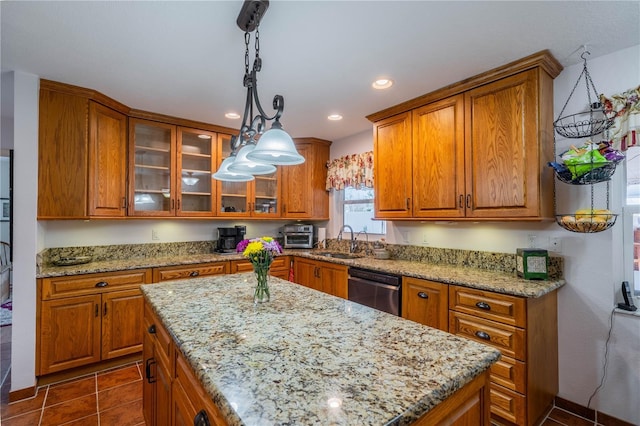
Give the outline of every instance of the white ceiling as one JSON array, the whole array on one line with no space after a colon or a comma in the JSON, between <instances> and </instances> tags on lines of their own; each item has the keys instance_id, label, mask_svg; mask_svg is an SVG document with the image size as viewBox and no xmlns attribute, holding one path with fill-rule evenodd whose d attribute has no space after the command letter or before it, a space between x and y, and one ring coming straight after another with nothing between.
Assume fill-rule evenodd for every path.
<instances>
[{"instance_id":1,"label":"white ceiling","mask_svg":"<svg viewBox=\"0 0 640 426\"><path fill-rule=\"evenodd\" d=\"M312 136L335 140L372 128L364 116L547 48L565 66L580 62L581 47L586 44L593 58L640 43L640 1L284 1L272 0L260 26L263 67L257 78L261 102L269 114L273 96L280 93L286 99L282 125L294 137ZM223 113L233 110L242 113L245 95L242 80L244 72L244 35L235 22L242 3L238 0L202 2L121 2L57 2L1 1L1 70L19 70L49 79L95 89L133 108L238 128L239 120L227 120ZM369 84L379 76L392 78L396 84L387 91L374 91ZM325 118L334 112L345 116L341 122L330 122Z\"/></svg>"}]
</instances>

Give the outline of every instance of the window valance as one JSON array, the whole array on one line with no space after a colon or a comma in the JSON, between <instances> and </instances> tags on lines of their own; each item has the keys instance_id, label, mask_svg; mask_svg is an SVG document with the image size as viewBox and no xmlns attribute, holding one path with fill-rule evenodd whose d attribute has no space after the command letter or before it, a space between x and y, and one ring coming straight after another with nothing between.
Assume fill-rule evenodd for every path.
<instances>
[{"instance_id":1,"label":"window valance","mask_svg":"<svg viewBox=\"0 0 640 426\"><path fill-rule=\"evenodd\" d=\"M369 188L373 188L373 151L357 154L352 154L337 158L327 162L328 171L326 185L327 190L333 189L340 190L350 186L358 188L364 186Z\"/></svg>"},{"instance_id":2,"label":"window valance","mask_svg":"<svg viewBox=\"0 0 640 426\"><path fill-rule=\"evenodd\" d=\"M605 112L615 112L616 114L614 125L608 131L608 136L615 148L624 151L633 146L640 146L640 85L639 87L612 96L608 98L603 95L600 96L600 100L604 107Z\"/></svg>"}]
</instances>

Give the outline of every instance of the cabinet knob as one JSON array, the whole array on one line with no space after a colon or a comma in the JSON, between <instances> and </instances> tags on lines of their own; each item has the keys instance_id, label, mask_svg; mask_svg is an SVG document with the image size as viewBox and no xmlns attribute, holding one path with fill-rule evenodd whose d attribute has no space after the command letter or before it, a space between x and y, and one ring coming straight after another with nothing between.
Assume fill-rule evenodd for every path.
<instances>
[{"instance_id":1,"label":"cabinet knob","mask_svg":"<svg viewBox=\"0 0 640 426\"><path fill-rule=\"evenodd\" d=\"M418 297L419 297L423 299L428 299L428 297L429 297L427 293L423 292L419 292L417 293Z\"/></svg>"},{"instance_id":2,"label":"cabinet knob","mask_svg":"<svg viewBox=\"0 0 640 426\"><path fill-rule=\"evenodd\" d=\"M192 271L189 275L192 277L196 277L199 276L199 271Z\"/></svg>"},{"instance_id":3,"label":"cabinet knob","mask_svg":"<svg viewBox=\"0 0 640 426\"><path fill-rule=\"evenodd\" d=\"M198 412L194 418L194 426L210 426L210 423L207 415L204 409L203 409Z\"/></svg>"},{"instance_id":4,"label":"cabinet knob","mask_svg":"<svg viewBox=\"0 0 640 426\"><path fill-rule=\"evenodd\" d=\"M151 324L153 325L150 325L148 329L148 333L152 334L156 334L156 328L155 324Z\"/></svg>"},{"instance_id":5,"label":"cabinet knob","mask_svg":"<svg viewBox=\"0 0 640 426\"><path fill-rule=\"evenodd\" d=\"M478 338L485 340L490 340L490 336L488 333L478 330L480 331L476 331L475 334Z\"/></svg>"},{"instance_id":6,"label":"cabinet knob","mask_svg":"<svg viewBox=\"0 0 640 426\"><path fill-rule=\"evenodd\" d=\"M95 284L96 289L97 288L101 288L106 287L109 285L108 282L104 281L101 281Z\"/></svg>"},{"instance_id":7,"label":"cabinet knob","mask_svg":"<svg viewBox=\"0 0 640 426\"><path fill-rule=\"evenodd\" d=\"M477 302L476 305L479 308L485 310L491 310L491 306L488 304L484 302Z\"/></svg>"}]
</instances>

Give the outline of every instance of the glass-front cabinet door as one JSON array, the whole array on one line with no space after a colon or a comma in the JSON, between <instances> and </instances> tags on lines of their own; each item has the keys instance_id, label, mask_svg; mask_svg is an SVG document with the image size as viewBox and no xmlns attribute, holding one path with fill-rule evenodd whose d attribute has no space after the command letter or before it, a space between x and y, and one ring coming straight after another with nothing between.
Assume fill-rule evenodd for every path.
<instances>
[{"instance_id":1,"label":"glass-front cabinet door","mask_svg":"<svg viewBox=\"0 0 640 426\"><path fill-rule=\"evenodd\" d=\"M279 167L274 173L266 175L256 175L255 180L248 182L230 182L218 181L218 211L217 216L230 217L280 217L280 205L279 201L280 191L281 171ZM230 135L219 134L219 152L218 165L231 154Z\"/></svg>"},{"instance_id":2,"label":"glass-front cabinet door","mask_svg":"<svg viewBox=\"0 0 640 426\"><path fill-rule=\"evenodd\" d=\"M177 190L177 216L213 216L215 212L215 186L211 176L217 163L217 153L215 148L217 144L217 133L210 132L187 128L178 127L177 134L177 145L178 149L176 186Z\"/></svg>"},{"instance_id":3,"label":"glass-front cabinet door","mask_svg":"<svg viewBox=\"0 0 640 426\"><path fill-rule=\"evenodd\" d=\"M281 173L281 169L279 166L273 174L255 176L253 183L253 192L252 203L250 207L253 216L271 216L275 217L279 216L280 206L279 200L280 192L279 184Z\"/></svg>"},{"instance_id":4,"label":"glass-front cabinet door","mask_svg":"<svg viewBox=\"0 0 640 426\"><path fill-rule=\"evenodd\" d=\"M218 202L217 207L217 216L228 217L245 217L250 215L249 208L250 196L249 192L250 186L250 182L237 182L217 181ZM231 135L218 134L218 150L220 154L218 160L218 168L222 161L230 155L231 151L230 143Z\"/></svg>"},{"instance_id":5,"label":"glass-front cabinet door","mask_svg":"<svg viewBox=\"0 0 640 426\"><path fill-rule=\"evenodd\" d=\"M133 172L130 178L129 205L129 215L148 216L173 216L175 211L176 194L173 176L173 170L175 170L176 128L172 125L131 118L130 123L130 168Z\"/></svg>"}]
</instances>

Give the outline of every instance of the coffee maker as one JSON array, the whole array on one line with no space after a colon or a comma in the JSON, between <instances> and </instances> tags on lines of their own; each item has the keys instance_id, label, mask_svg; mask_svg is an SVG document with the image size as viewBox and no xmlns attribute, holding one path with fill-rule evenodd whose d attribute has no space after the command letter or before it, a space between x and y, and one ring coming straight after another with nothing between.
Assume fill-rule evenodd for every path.
<instances>
[{"instance_id":1,"label":"coffee maker","mask_svg":"<svg viewBox=\"0 0 640 426\"><path fill-rule=\"evenodd\" d=\"M246 226L236 226L234 227L229 227L225 228L221 227L218 228L218 237L217 241L216 252L223 253L235 253L235 250L238 243L243 240L246 233Z\"/></svg>"}]
</instances>

